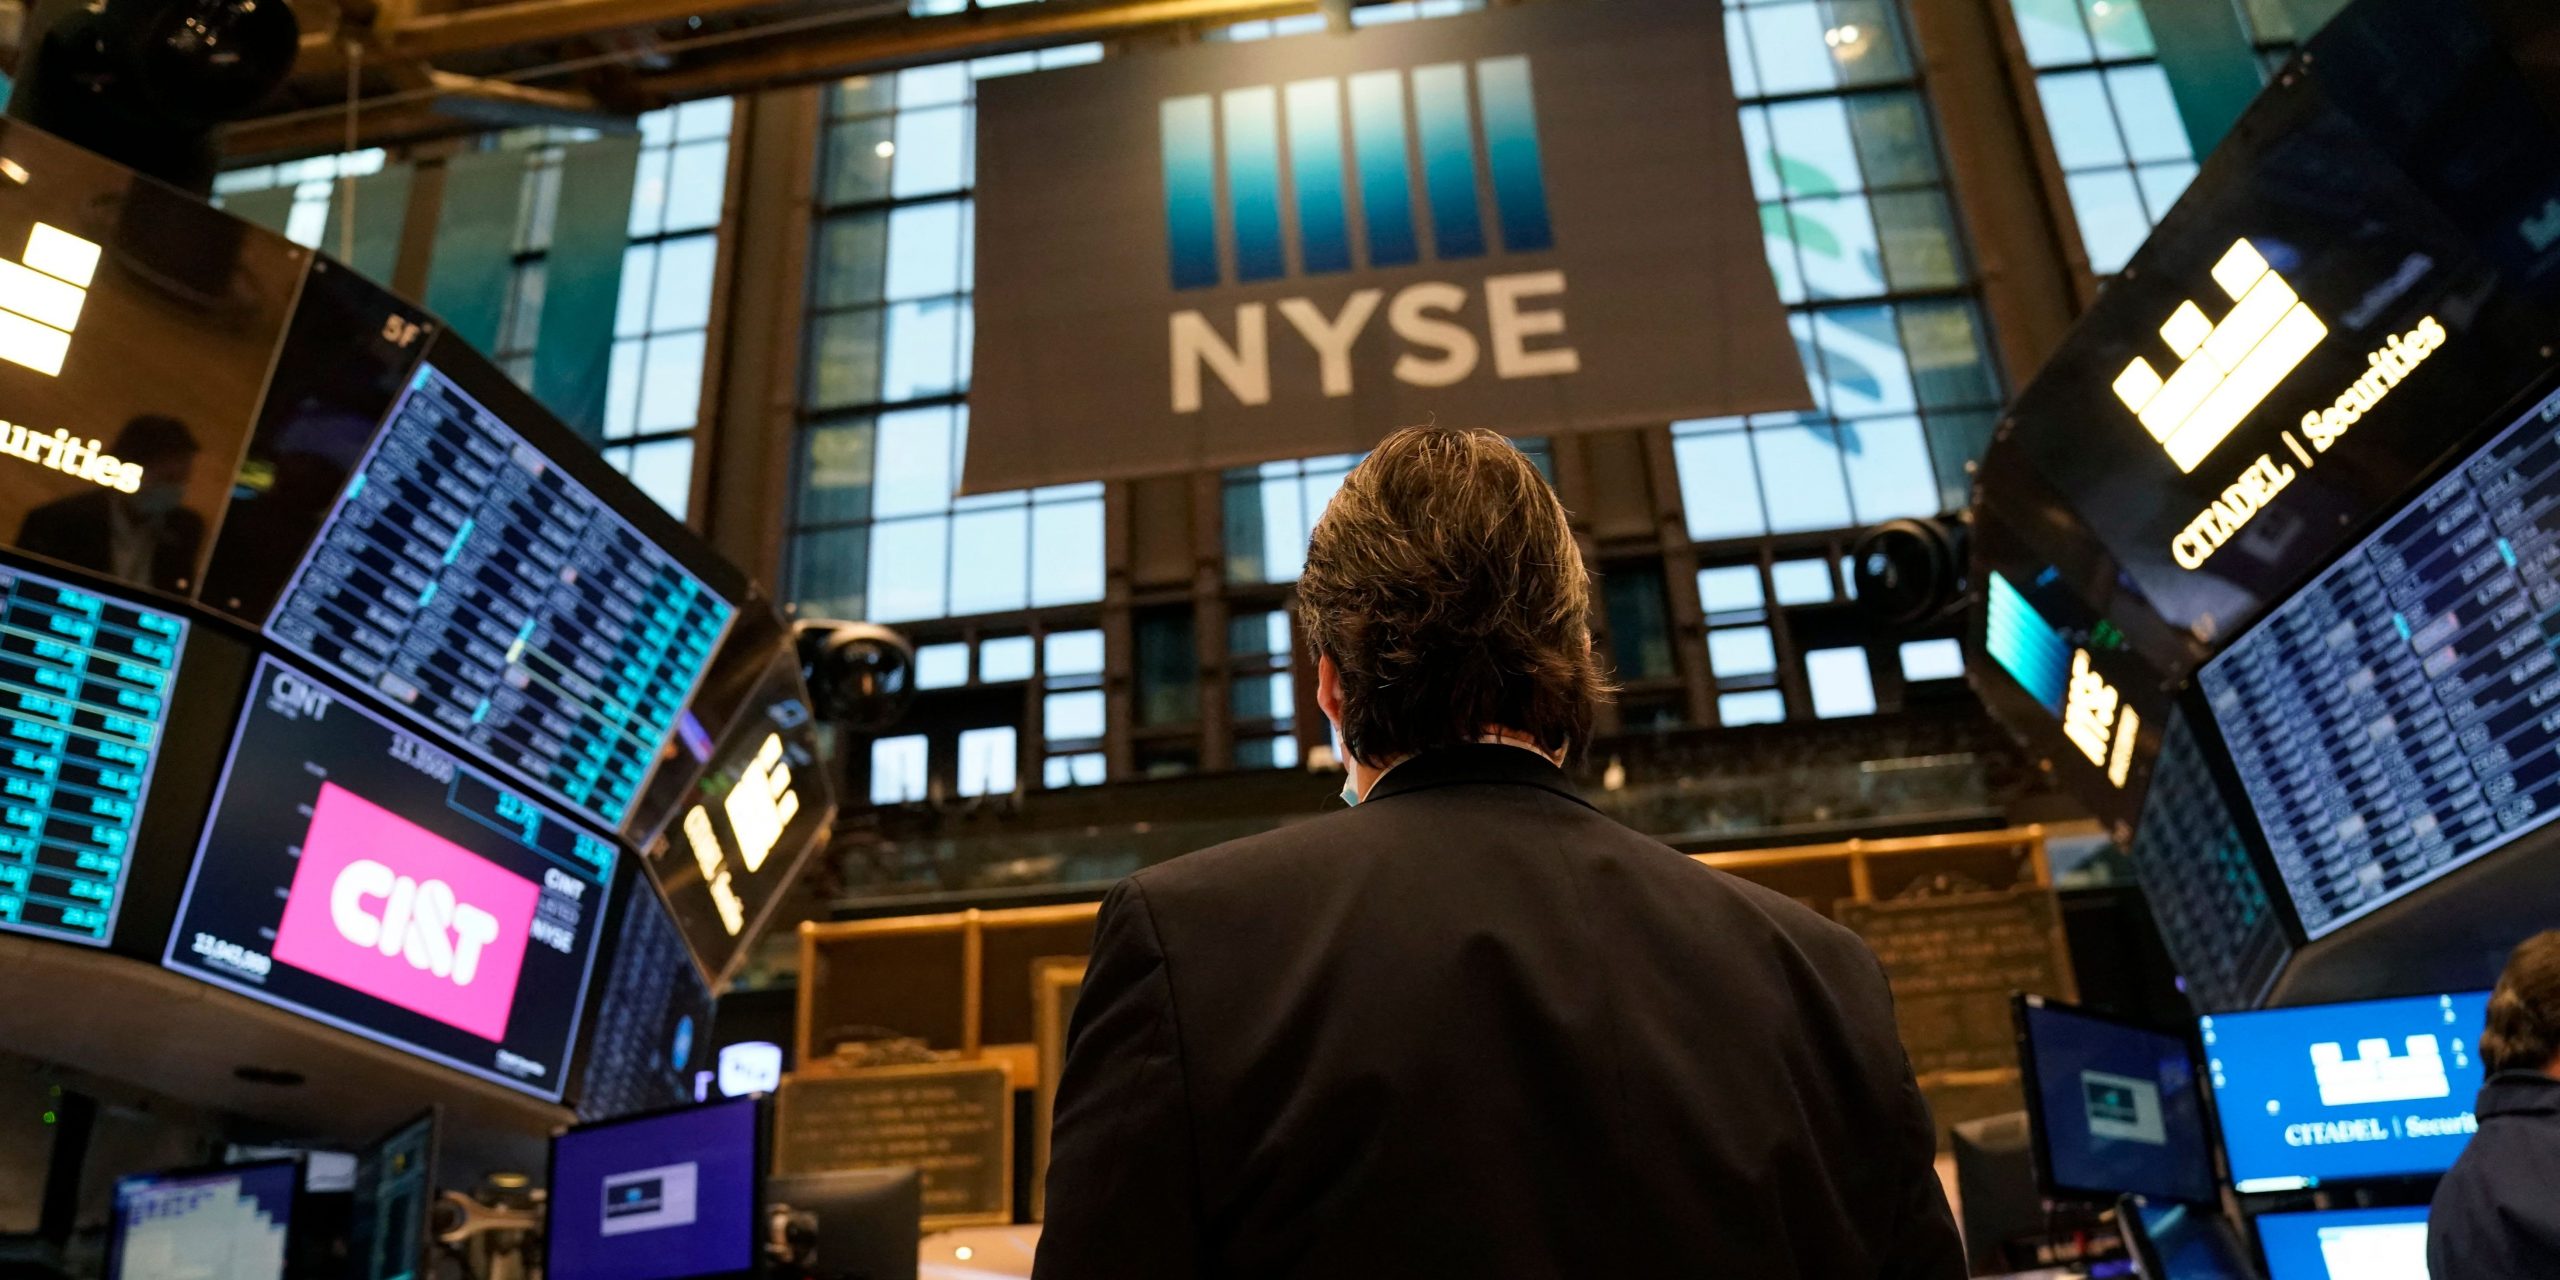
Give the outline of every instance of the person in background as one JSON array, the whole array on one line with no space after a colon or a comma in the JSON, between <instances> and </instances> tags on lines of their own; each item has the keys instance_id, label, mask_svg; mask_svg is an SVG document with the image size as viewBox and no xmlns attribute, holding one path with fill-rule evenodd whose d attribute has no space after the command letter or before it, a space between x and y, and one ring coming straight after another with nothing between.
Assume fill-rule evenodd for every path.
<instances>
[{"instance_id":1,"label":"person in background","mask_svg":"<svg viewBox=\"0 0 2560 1280\"><path fill-rule=\"evenodd\" d=\"M2490 1075L2474 1107L2479 1128L2437 1189L2429 1214L2428 1263L2435 1280L2545 1280L2560 1276L2560 929L2539 934L2515 948L2493 993L2478 1050Z\"/></svg>"},{"instance_id":2,"label":"person in background","mask_svg":"<svg viewBox=\"0 0 2560 1280\"><path fill-rule=\"evenodd\" d=\"M1898 1039L1885 974L1854 934L1779 894L1710 869L1614 822L1577 796L1560 764L1591 736L1594 703L1607 691L1587 630L1593 591L1564 509L1531 462L1492 432L1418 428L1395 432L1352 472L1315 529L1297 596L1322 705L1348 767L1347 809L1141 870L1105 901L1057 1096L1038 1280L1734 1276L1762 1280L1954 1280L1966 1265L1933 1160L1936 1132Z\"/></svg>"},{"instance_id":3,"label":"person in background","mask_svg":"<svg viewBox=\"0 0 2560 1280\"><path fill-rule=\"evenodd\" d=\"M129 494L96 485L33 509L24 518L14 545L25 550L110 577L178 593L191 588L206 533L204 518L183 505L201 447L189 428L175 417L142 414L125 423L107 452L142 469L138 489Z\"/></svg>"}]
</instances>

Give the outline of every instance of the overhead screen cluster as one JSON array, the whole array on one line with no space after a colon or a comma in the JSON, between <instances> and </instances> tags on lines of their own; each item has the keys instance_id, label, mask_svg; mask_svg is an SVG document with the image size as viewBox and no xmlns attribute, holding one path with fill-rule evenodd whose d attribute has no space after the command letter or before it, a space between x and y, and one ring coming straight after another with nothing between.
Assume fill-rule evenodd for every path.
<instances>
[{"instance_id":1,"label":"overhead screen cluster","mask_svg":"<svg viewBox=\"0 0 2560 1280\"><path fill-rule=\"evenodd\" d=\"M44 360L0 360L0 930L114 949L478 1077L601 1115L688 1100L716 991L834 814L787 628L771 603L437 320L319 256L14 122L0 123L0 243L32 245L26 265L0 274L0 314L50 319Z\"/></svg>"},{"instance_id":2,"label":"overhead screen cluster","mask_svg":"<svg viewBox=\"0 0 2560 1280\"><path fill-rule=\"evenodd\" d=\"M2535 838L2560 805L2560 372L2548 355L2560 333L2560 241L2539 220L2560 194L2545 159L2560 142L2560 88L2511 60L2530 26L2560 21L2473 1L2370 0L2342 14L2259 99L2170 217L2018 399L1981 465L1975 505L1977 684L1986 700L2126 841L2193 996L2214 1009L2317 990L2363 947L2374 972L2389 949L2421 950L2426 891Z\"/></svg>"}]
</instances>

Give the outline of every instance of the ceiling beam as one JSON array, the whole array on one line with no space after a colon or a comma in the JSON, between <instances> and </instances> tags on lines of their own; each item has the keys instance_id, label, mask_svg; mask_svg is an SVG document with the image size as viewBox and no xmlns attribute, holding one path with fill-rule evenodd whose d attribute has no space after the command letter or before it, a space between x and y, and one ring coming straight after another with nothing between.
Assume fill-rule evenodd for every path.
<instances>
[{"instance_id":1,"label":"ceiling beam","mask_svg":"<svg viewBox=\"0 0 2560 1280\"><path fill-rule=\"evenodd\" d=\"M367 44L366 61L404 58L427 59L492 51L519 45L561 41L772 6L777 0L513 0L503 3L425 15L387 14L367 30L354 33ZM318 74L343 70L343 42L348 32L312 32L302 37L296 74Z\"/></svg>"},{"instance_id":2,"label":"ceiling beam","mask_svg":"<svg viewBox=\"0 0 2560 1280\"><path fill-rule=\"evenodd\" d=\"M1053 1L939 17L877 20L852 25L833 37L794 40L724 58L710 58L683 70L638 78L634 88L654 100L673 102L814 82L845 75L921 65L950 59L1125 37L1187 24L1213 25L1315 11L1317 0L1121 0L1111 3L1061 3Z\"/></svg>"},{"instance_id":3,"label":"ceiling beam","mask_svg":"<svg viewBox=\"0 0 2560 1280\"><path fill-rule=\"evenodd\" d=\"M358 115L357 148L416 142L508 128L547 125L593 128L611 133L632 128L633 113L613 109L582 92L539 88L428 69L426 93L405 95L402 100L364 108ZM242 122L222 130L221 143L226 159L237 164L339 151L347 147L346 121L340 112L313 110Z\"/></svg>"}]
</instances>

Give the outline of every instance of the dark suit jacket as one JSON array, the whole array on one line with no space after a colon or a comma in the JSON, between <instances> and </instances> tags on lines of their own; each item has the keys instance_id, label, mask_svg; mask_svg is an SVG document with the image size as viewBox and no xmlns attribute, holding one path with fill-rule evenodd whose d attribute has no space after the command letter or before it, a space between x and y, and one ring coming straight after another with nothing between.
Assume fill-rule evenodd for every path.
<instances>
[{"instance_id":1,"label":"dark suit jacket","mask_svg":"<svg viewBox=\"0 0 2560 1280\"><path fill-rule=\"evenodd\" d=\"M1359 807L1175 860L1132 876L1105 902L1058 1093L1038 1280L1415 1277L1724 1277L1761 1280L1963 1277L1965 1260L1933 1165L1934 1130L1897 1038L1885 976L1857 937L1785 897L1706 868L1609 820L1574 796L1560 770L1516 747L1470 745L1394 768Z\"/></svg>"},{"instance_id":2,"label":"dark suit jacket","mask_svg":"<svg viewBox=\"0 0 2560 1280\"><path fill-rule=\"evenodd\" d=\"M2496 1074L2483 1088L2474 1110L2480 1127L2437 1188L2429 1214L2428 1250L2430 1273L2439 1280L2549 1280L2560 1275L2560 1082L2532 1070Z\"/></svg>"},{"instance_id":3,"label":"dark suit jacket","mask_svg":"<svg viewBox=\"0 0 2560 1280\"><path fill-rule=\"evenodd\" d=\"M110 544L109 490L101 489L49 502L26 513L14 544L18 548L105 576L114 576ZM195 574L205 528L203 517L184 507L170 510L162 520L158 544L154 548L149 582L141 584L169 591L182 591Z\"/></svg>"}]
</instances>

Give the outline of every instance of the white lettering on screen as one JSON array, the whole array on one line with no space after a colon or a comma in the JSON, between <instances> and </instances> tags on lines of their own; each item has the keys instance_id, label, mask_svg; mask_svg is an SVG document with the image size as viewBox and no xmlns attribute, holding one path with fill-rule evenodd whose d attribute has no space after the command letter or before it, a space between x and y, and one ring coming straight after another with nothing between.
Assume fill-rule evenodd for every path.
<instances>
[{"instance_id":1,"label":"white lettering on screen","mask_svg":"<svg viewBox=\"0 0 2560 1280\"><path fill-rule=\"evenodd\" d=\"M341 936L358 947L376 948L385 956L403 955L412 966L450 979L458 986L470 986L483 948L498 938L499 922L489 912L457 900L452 887L440 880L416 881L377 861L363 858L346 865L331 889L331 919ZM368 901L380 900L378 915Z\"/></svg>"}]
</instances>

